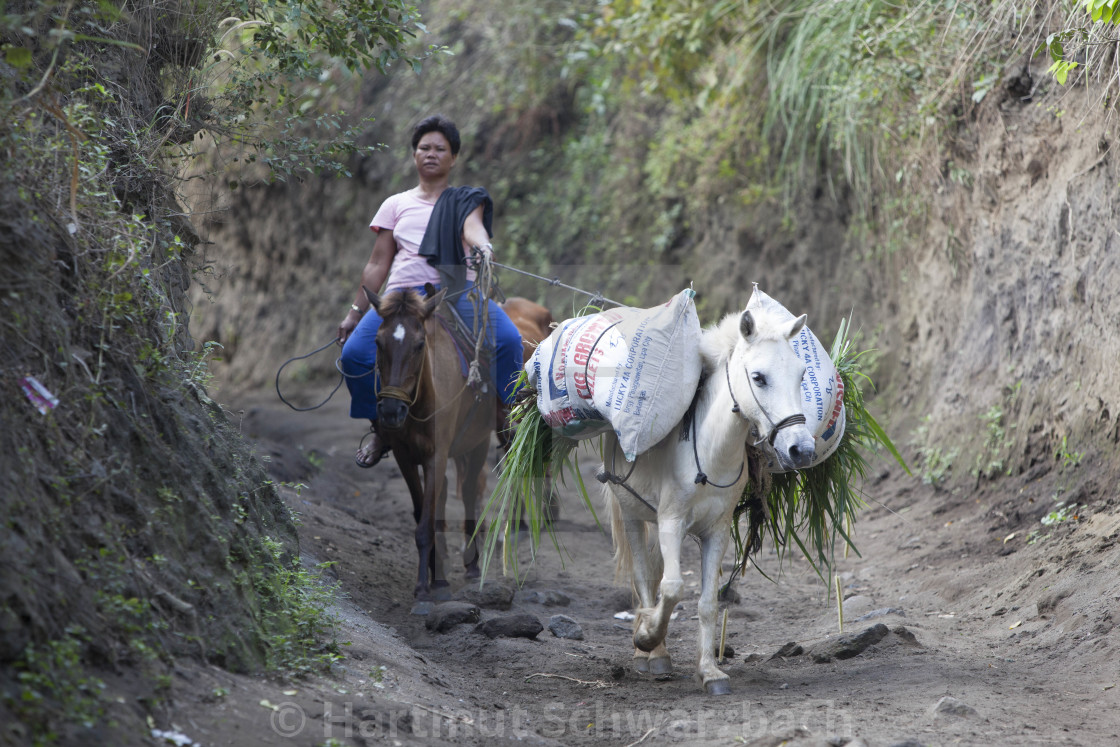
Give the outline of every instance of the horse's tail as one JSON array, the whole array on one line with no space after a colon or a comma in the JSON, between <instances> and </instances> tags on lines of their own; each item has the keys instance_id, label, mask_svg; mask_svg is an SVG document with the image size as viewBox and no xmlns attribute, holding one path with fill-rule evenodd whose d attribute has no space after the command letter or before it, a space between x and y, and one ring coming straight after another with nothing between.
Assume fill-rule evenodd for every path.
<instances>
[{"instance_id":1,"label":"horse's tail","mask_svg":"<svg viewBox=\"0 0 1120 747\"><path fill-rule=\"evenodd\" d=\"M603 484L603 490L604 502L606 511L610 518L611 533L614 546L615 574L616 581L632 578L633 560L633 554L625 528L620 505L609 484Z\"/></svg>"},{"instance_id":2,"label":"horse's tail","mask_svg":"<svg viewBox=\"0 0 1120 747\"><path fill-rule=\"evenodd\" d=\"M610 520L612 538L614 546L615 574L616 581L629 580L636 599L640 598L634 585L633 560L634 549L631 545L619 502L610 485L605 483L603 489L605 508ZM663 562L656 534L651 542L648 522L638 522L641 535L642 546L639 551L644 552L651 572L651 578L660 579L663 571Z\"/></svg>"}]
</instances>

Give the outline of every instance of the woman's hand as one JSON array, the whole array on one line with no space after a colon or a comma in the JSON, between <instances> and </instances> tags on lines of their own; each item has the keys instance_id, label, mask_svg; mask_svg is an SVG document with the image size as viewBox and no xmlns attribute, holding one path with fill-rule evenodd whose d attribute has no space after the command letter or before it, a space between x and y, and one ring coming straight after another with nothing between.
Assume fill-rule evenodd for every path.
<instances>
[{"instance_id":1,"label":"woman's hand","mask_svg":"<svg viewBox=\"0 0 1120 747\"><path fill-rule=\"evenodd\" d=\"M345 319L341 322L338 328L337 342L341 345L345 344L350 335L356 327L361 318L361 314L352 307Z\"/></svg>"}]
</instances>

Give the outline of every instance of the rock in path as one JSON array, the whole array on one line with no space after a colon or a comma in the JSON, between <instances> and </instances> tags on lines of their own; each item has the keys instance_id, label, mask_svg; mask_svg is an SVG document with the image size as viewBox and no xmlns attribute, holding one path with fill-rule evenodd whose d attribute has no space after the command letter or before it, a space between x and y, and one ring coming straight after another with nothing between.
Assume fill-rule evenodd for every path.
<instances>
[{"instance_id":1,"label":"rock in path","mask_svg":"<svg viewBox=\"0 0 1120 747\"><path fill-rule=\"evenodd\" d=\"M472 583L458 590L454 595L453 600L474 604L483 609L507 610L511 608L514 596L514 589L501 583L492 581L485 581L480 589L476 584Z\"/></svg>"},{"instance_id":2,"label":"rock in path","mask_svg":"<svg viewBox=\"0 0 1120 747\"><path fill-rule=\"evenodd\" d=\"M843 660L857 656L871 646L885 638L890 632L886 625L880 623L867 628L859 633L839 635L832 637L812 646L808 652L814 661L818 663L826 663L836 659Z\"/></svg>"},{"instance_id":3,"label":"rock in path","mask_svg":"<svg viewBox=\"0 0 1120 747\"><path fill-rule=\"evenodd\" d=\"M444 633L461 624L470 623L477 623L481 617L481 609L476 605L465 602L450 601L434 606L428 614L425 624L428 630L437 633Z\"/></svg>"},{"instance_id":4,"label":"rock in path","mask_svg":"<svg viewBox=\"0 0 1120 747\"><path fill-rule=\"evenodd\" d=\"M854 621L861 622L885 616L894 615L905 617L906 616L904 610L900 608L888 607L873 610L859 617Z\"/></svg>"},{"instance_id":5,"label":"rock in path","mask_svg":"<svg viewBox=\"0 0 1120 747\"><path fill-rule=\"evenodd\" d=\"M582 627L573 619L565 615L557 614L550 618L548 627L554 636L564 639L579 640L583 640L584 637Z\"/></svg>"},{"instance_id":6,"label":"rock in path","mask_svg":"<svg viewBox=\"0 0 1120 747\"><path fill-rule=\"evenodd\" d=\"M975 718L979 716L978 711L974 708L953 697L945 696L940 699L929 711L931 718L940 718L950 717L963 718Z\"/></svg>"},{"instance_id":7,"label":"rock in path","mask_svg":"<svg viewBox=\"0 0 1120 747\"><path fill-rule=\"evenodd\" d=\"M534 638L543 630L543 626L535 616L527 613L519 613L490 619L476 626L475 631L483 633L490 639L501 637L515 637Z\"/></svg>"},{"instance_id":8,"label":"rock in path","mask_svg":"<svg viewBox=\"0 0 1120 747\"><path fill-rule=\"evenodd\" d=\"M783 659L802 655L804 652L804 648L798 643L791 641L782 646L781 648L770 657L770 660Z\"/></svg>"}]
</instances>

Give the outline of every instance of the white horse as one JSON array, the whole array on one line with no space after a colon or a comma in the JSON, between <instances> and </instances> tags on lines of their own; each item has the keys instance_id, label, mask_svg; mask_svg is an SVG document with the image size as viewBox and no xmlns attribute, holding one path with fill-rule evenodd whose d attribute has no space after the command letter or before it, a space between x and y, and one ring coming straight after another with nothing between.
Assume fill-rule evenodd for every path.
<instances>
[{"instance_id":1,"label":"white horse","mask_svg":"<svg viewBox=\"0 0 1120 747\"><path fill-rule=\"evenodd\" d=\"M770 441L785 470L807 467L814 457L814 439L802 414L801 383L805 368L788 341L802 330L806 317L781 321L762 309L727 315L720 323L703 331L701 340L704 374L689 415L664 439L617 475L614 457L620 453L614 435L607 436L600 478L611 523L618 574L631 576L640 605L634 619L634 664L637 671L667 674L673 670L665 643L669 620L684 591L679 556L686 533L700 538L702 557L702 581L699 605L699 657L696 675L709 694L729 694L729 676L718 668L716 659L719 574L722 558L728 545L733 512L744 486L748 442ZM656 529L652 539L647 535L651 526Z\"/></svg>"}]
</instances>

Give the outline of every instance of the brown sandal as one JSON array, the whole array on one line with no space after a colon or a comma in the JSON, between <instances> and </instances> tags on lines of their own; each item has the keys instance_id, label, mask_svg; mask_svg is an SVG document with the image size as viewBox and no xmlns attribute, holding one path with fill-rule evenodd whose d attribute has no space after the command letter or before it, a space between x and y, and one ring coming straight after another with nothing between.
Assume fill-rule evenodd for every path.
<instances>
[{"instance_id":1,"label":"brown sandal","mask_svg":"<svg viewBox=\"0 0 1120 747\"><path fill-rule=\"evenodd\" d=\"M363 436L355 456L355 463L360 467L365 469L372 468L382 460L391 450L389 446L383 444L379 436L371 426L370 431ZM373 437L368 445L365 444L366 438Z\"/></svg>"}]
</instances>

